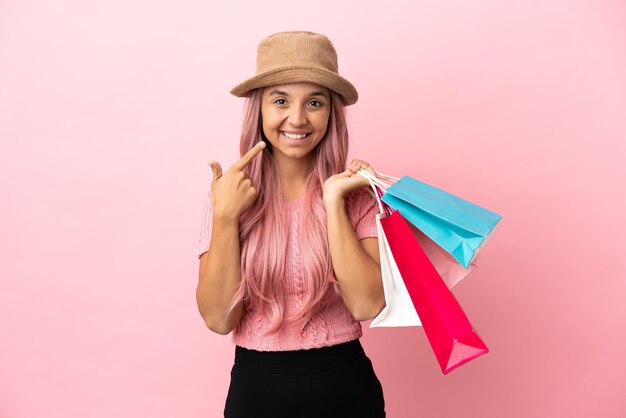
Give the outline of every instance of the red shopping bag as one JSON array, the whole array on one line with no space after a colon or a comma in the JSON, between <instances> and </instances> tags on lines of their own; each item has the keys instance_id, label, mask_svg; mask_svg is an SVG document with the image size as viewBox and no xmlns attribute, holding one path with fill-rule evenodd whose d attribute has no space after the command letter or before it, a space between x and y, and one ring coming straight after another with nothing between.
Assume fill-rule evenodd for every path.
<instances>
[{"instance_id":1,"label":"red shopping bag","mask_svg":"<svg viewBox=\"0 0 626 418\"><path fill-rule=\"evenodd\" d=\"M444 375L464 364L490 351L476 332L452 293L448 288L416 239L408 224L399 211L394 211L391 215L380 219L389 246L428 339Z\"/></svg>"}]
</instances>

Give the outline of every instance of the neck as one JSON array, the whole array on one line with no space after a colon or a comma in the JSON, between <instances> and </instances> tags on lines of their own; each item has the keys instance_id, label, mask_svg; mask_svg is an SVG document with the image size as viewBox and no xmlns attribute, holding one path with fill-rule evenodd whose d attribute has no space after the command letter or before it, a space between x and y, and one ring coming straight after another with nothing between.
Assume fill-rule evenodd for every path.
<instances>
[{"instance_id":1,"label":"neck","mask_svg":"<svg viewBox=\"0 0 626 418\"><path fill-rule=\"evenodd\" d=\"M312 162L312 158L297 159L295 158L286 158L283 156L276 155L275 160L276 166L280 177L284 199L287 201L296 200L304 195L309 169Z\"/></svg>"}]
</instances>

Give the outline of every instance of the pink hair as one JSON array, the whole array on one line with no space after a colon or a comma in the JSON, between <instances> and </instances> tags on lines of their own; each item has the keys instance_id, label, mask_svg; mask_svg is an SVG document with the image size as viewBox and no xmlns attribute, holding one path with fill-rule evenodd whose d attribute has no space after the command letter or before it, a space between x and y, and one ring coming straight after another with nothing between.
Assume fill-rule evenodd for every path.
<instances>
[{"instance_id":1,"label":"pink hair","mask_svg":"<svg viewBox=\"0 0 626 418\"><path fill-rule=\"evenodd\" d=\"M245 169L258 193L257 199L249 209L242 214L240 222L241 258L241 284L230 306L231 310L242 298L248 305L249 309L260 310L270 322L269 334L277 333L284 320L299 322L301 332L308 322L325 304L325 296L337 282L334 278L327 238L325 209L322 200L322 185L327 178L345 170L349 144L349 139L345 115L345 107L339 95L331 90L331 110L326 134L315 149L304 197L302 230L304 250L302 254L304 285L307 290L301 307L291 316L285 318L285 255L288 243L289 226L286 222L284 202L280 178L268 146L261 157L254 159ZM242 132L240 143L240 155L244 154L262 139L261 104L262 88L253 91L246 99Z\"/></svg>"}]
</instances>

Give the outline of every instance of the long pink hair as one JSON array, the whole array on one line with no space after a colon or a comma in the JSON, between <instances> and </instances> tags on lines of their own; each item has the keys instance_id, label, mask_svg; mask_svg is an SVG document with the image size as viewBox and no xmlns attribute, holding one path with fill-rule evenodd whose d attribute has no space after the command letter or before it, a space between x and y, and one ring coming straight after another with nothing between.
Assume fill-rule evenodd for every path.
<instances>
[{"instance_id":1,"label":"long pink hair","mask_svg":"<svg viewBox=\"0 0 626 418\"><path fill-rule=\"evenodd\" d=\"M231 304L230 309L243 299L248 305L248 309L260 310L270 322L269 334L276 333L285 320L298 322L302 332L308 321L325 305L325 296L336 283L332 273L332 266L328 245L326 226L326 214L322 200L322 185L327 178L345 170L349 144L344 105L339 95L331 90L331 108L326 135L313 151L314 155L307 182L303 205L303 224L301 228L303 238L302 268L306 292L300 308L291 316L285 316L285 256L288 244L289 226L286 222L284 200L278 172L268 146L261 157L255 158L245 169L258 193L257 199L249 209L243 213L240 222L241 260L241 279L240 286ZM261 112L262 87L253 91L246 99L242 132L240 143L240 155L244 154L263 138Z\"/></svg>"}]
</instances>

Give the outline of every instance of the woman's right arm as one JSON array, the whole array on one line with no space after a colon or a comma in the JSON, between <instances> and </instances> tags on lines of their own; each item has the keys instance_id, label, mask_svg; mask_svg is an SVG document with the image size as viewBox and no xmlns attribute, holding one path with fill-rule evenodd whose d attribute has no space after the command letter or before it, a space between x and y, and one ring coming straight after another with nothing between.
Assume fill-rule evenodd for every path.
<instances>
[{"instance_id":1,"label":"woman's right arm","mask_svg":"<svg viewBox=\"0 0 626 418\"><path fill-rule=\"evenodd\" d=\"M257 196L257 191L243 170L265 147L265 142L259 142L226 172L222 174L222 169L218 162L212 161L213 178L209 214L213 219L207 219L211 224L211 236L208 251L200 256L199 279L196 296L199 312L210 330L223 335L230 333L236 326L241 318L244 304L240 301L228 315L228 309L239 287L241 278L241 256L239 230L239 218L253 203Z\"/></svg>"},{"instance_id":2,"label":"woman's right arm","mask_svg":"<svg viewBox=\"0 0 626 418\"><path fill-rule=\"evenodd\" d=\"M200 257L199 278L196 295L199 311L209 329L214 332L225 335L231 332L239 322L243 309L241 300L227 316L228 308L239 286L241 277L240 264L239 217L224 215L220 216L214 213L210 249Z\"/></svg>"}]
</instances>

